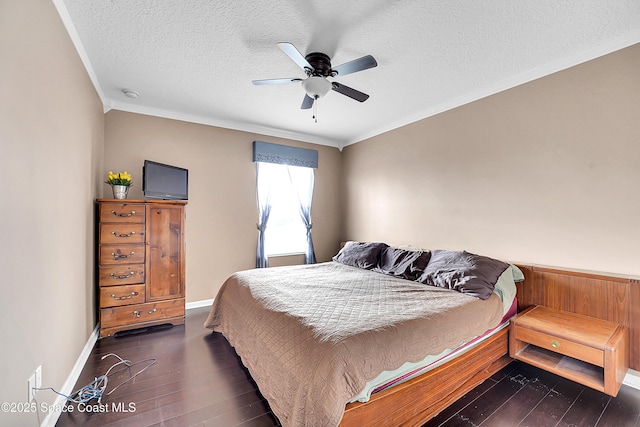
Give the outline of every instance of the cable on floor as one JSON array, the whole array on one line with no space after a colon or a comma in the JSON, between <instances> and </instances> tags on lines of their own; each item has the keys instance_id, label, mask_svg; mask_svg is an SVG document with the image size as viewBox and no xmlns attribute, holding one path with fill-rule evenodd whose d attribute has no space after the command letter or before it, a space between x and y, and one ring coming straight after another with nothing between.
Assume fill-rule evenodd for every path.
<instances>
[{"instance_id":1,"label":"cable on floor","mask_svg":"<svg viewBox=\"0 0 640 427\"><path fill-rule=\"evenodd\" d=\"M87 403L94 399L100 404L103 396L108 396L121 386L132 380L137 376L145 371L157 362L157 359L151 358L134 363L129 360L123 359L115 353L110 353L102 356L101 361L110 356L116 357L119 361L115 363L102 375L96 378L90 383L82 387L69 396L59 392L50 387L40 388L34 388L34 390L50 390L59 395L65 397L68 401L76 403ZM143 363L147 363L144 367L106 393L109 375L115 375ZM124 364L123 368L112 372L113 369Z\"/></svg>"}]
</instances>

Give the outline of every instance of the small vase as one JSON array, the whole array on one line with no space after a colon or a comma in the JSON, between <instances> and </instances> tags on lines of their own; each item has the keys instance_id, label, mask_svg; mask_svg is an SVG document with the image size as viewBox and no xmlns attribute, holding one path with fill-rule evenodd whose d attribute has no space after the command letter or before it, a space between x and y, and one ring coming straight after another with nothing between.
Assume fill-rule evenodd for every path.
<instances>
[{"instance_id":1,"label":"small vase","mask_svg":"<svg viewBox=\"0 0 640 427\"><path fill-rule=\"evenodd\" d=\"M113 197L116 199L126 199L127 197L130 186L120 185L112 185L111 188L112 186Z\"/></svg>"}]
</instances>

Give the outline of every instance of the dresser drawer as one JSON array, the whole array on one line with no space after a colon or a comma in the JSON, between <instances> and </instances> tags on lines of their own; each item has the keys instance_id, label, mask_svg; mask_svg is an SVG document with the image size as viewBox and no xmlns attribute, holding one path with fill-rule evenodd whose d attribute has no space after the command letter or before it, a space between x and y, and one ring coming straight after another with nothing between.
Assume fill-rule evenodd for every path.
<instances>
[{"instance_id":1,"label":"dresser drawer","mask_svg":"<svg viewBox=\"0 0 640 427\"><path fill-rule=\"evenodd\" d=\"M111 223L107 224L101 224L100 229L100 243L144 243L145 227L145 223Z\"/></svg>"},{"instance_id":2,"label":"dresser drawer","mask_svg":"<svg viewBox=\"0 0 640 427\"><path fill-rule=\"evenodd\" d=\"M144 264L122 265L118 264L114 265L99 266L99 286L113 286L129 284L144 284L145 280L145 268Z\"/></svg>"},{"instance_id":3,"label":"dresser drawer","mask_svg":"<svg viewBox=\"0 0 640 427\"><path fill-rule=\"evenodd\" d=\"M145 301L145 284L138 284L136 285L132 285L112 286L100 288L100 308L115 307L119 306L144 303Z\"/></svg>"},{"instance_id":4,"label":"dresser drawer","mask_svg":"<svg viewBox=\"0 0 640 427\"><path fill-rule=\"evenodd\" d=\"M141 243L139 244L124 244L120 245L116 244L104 244L100 246L99 261L99 265L120 264L128 264L145 263L145 245Z\"/></svg>"},{"instance_id":5,"label":"dresser drawer","mask_svg":"<svg viewBox=\"0 0 640 427\"><path fill-rule=\"evenodd\" d=\"M101 328L107 328L125 325L132 325L132 330L136 323L142 323L150 321L182 316L185 314L185 308L184 299L177 299L153 303L149 303L110 308L101 308Z\"/></svg>"},{"instance_id":6,"label":"dresser drawer","mask_svg":"<svg viewBox=\"0 0 640 427\"><path fill-rule=\"evenodd\" d=\"M515 331L515 339L567 356L598 366L604 367L604 353L602 348L597 348L588 346L561 338L550 334L536 331L521 327L516 324Z\"/></svg>"},{"instance_id":7,"label":"dresser drawer","mask_svg":"<svg viewBox=\"0 0 640 427\"><path fill-rule=\"evenodd\" d=\"M126 222L133 223L145 223L145 206L141 203L135 203L116 202L112 203L100 203L100 223L122 223Z\"/></svg>"}]
</instances>

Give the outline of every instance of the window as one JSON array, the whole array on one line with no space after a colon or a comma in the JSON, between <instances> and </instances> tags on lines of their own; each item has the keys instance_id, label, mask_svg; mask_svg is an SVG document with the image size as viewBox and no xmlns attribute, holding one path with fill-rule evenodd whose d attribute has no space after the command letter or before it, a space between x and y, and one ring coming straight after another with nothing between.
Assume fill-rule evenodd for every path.
<instances>
[{"instance_id":1,"label":"window","mask_svg":"<svg viewBox=\"0 0 640 427\"><path fill-rule=\"evenodd\" d=\"M296 189L292 183L288 169L297 167L277 164L262 163L260 179L268 180L271 189L269 194L271 207L268 224L265 230L265 254L268 256L305 253L307 249L306 229L300 213L300 204Z\"/></svg>"},{"instance_id":2,"label":"window","mask_svg":"<svg viewBox=\"0 0 640 427\"><path fill-rule=\"evenodd\" d=\"M258 207L258 239L256 253L256 268L268 267L268 256L298 253L304 253L306 265L316 263L312 237L311 209L314 184L314 169L318 167L318 151L314 150L268 143L254 140L253 160L256 164L256 195Z\"/></svg>"}]
</instances>

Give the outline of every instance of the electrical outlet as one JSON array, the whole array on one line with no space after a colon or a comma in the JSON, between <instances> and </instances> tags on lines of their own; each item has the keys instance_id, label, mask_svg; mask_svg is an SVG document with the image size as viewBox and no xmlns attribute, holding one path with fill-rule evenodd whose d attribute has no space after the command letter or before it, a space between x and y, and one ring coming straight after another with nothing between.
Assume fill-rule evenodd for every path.
<instances>
[{"instance_id":1,"label":"electrical outlet","mask_svg":"<svg viewBox=\"0 0 640 427\"><path fill-rule=\"evenodd\" d=\"M36 388L36 374L35 372L29 377L28 382L28 402L32 402L35 397L35 393L37 391L33 389Z\"/></svg>"},{"instance_id":2,"label":"electrical outlet","mask_svg":"<svg viewBox=\"0 0 640 427\"><path fill-rule=\"evenodd\" d=\"M42 366L40 365L31 375L28 380L28 402L32 402L34 399L37 391L36 389L42 387Z\"/></svg>"},{"instance_id":3,"label":"electrical outlet","mask_svg":"<svg viewBox=\"0 0 640 427\"><path fill-rule=\"evenodd\" d=\"M41 388L42 386L42 367L41 365L36 369L35 374L35 378L36 388Z\"/></svg>"}]
</instances>

